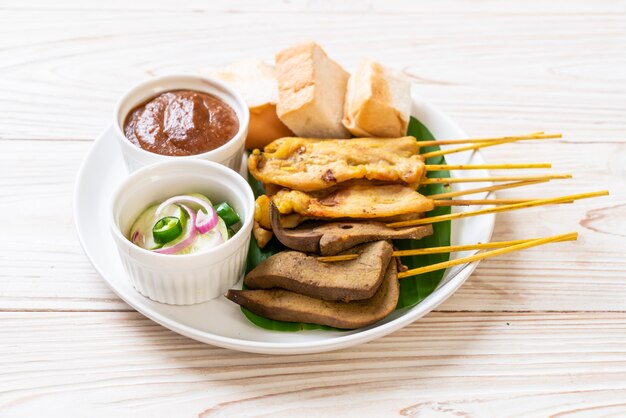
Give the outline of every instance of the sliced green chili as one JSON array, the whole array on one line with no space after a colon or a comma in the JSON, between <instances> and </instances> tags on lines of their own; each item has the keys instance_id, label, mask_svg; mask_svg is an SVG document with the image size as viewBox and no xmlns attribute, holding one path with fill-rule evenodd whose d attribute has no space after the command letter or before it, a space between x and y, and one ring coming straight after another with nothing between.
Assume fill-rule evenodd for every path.
<instances>
[{"instance_id":1,"label":"sliced green chili","mask_svg":"<svg viewBox=\"0 0 626 418\"><path fill-rule=\"evenodd\" d=\"M155 242L161 244L165 244L172 241L178 237L182 232L183 228L179 218L173 216L169 216L163 218L156 222L152 230L153 235Z\"/></svg>"},{"instance_id":2,"label":"sliced green chili","mask_svg":"<svg viewBox=\"0 0 626 418\"><path fill-rule=\"evenodd\" d=\"M215 209L219 217L223 219L227 227L235 224L240 222L240 218L238 214L234 210L227 202L223 202L215 207Z\"/></svg>"}]
</instances>

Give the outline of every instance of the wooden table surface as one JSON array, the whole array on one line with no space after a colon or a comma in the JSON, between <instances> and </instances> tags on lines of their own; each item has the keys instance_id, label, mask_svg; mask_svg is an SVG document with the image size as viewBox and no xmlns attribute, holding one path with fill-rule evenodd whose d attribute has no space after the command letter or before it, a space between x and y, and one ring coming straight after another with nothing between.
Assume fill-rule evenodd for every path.
<instances>
[{"instance_id":1,"label":"wooden table surface","mask_svg":"<svg viewBox=\"0 0 626 418\"><path fill-rule=\"evenodd\" d=\"M626 2L605 0L540 2L446 1L423 3L404 1L234 1L230 2L112 1L108 2L9 0L0 3L0 358L0 416L181 416L370 416L449 417L557 416L561 417L622 416L626 414ZM575 179L502 193L500 197L547 196L609 188L611 197L497 215L494 239L501 240L579 230L580 241L527 250L482 262L468 282L435 312L390 336L353 348L323 354L279 357L241 353L201 344L170 331L141 316L113 294L82 253L74 228L72 198L77 168L97 135L109 124L115 99L132 83L153 75L200 70L249 56L267 58L294 41L314 39L350 70L366 55L405 70L419 86L421 93L455 120L472 136L501 135L538 131L563 132L564 139L493 147L484 152L490 162L554 162L554 171L575 173Z\"/></svg>"}]
</instances>

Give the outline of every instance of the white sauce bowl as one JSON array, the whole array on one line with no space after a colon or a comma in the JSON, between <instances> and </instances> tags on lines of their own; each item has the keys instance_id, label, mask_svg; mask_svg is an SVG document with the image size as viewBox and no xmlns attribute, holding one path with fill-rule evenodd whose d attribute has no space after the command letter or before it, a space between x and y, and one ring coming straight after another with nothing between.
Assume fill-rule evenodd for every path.
<instances>
[{"instance_id":1,"label":"white sauce bowl","mask_svg":"<svg viewBox=\"0 0 626 418\"><path fill-rule=\"evenodd\" d=\"M168 75L149 79L134 86L121 97L115 107L113 124L114 130L128 169L131 172L148 165L159 162L195 158L219 163L238 171L240 167L249 125L249 110L243 98L236 91L220 81L212 78L194 75ZM210 94L217 97L227 103L235 112L239 121L239 129L236 135L222 146L207 152L186 156L170 156L158 154L142 149L128 140L124 133L124 123L127 116L133 109L162 93L175 90L192 90Z\"/></svg>"},{"instance_id":2,"label":"white sauce bowl","mask_svg":"<svg viewBox=\"0 0 626 418\"><path fill-rule=\"evenodd\" d=\"M236 172L217 163L193 159L183 159L154 164L134 172L118 187L113 196L110 214L110 228L124 267L133 285L141 294L155 301L176 305L187 305L203 302L220 296L240 279L244 272L253 222L254 198L252 190L243 177ZM234 236L216 247L197 253L178 255L159 254L142 248L134 244L127 238L130 228L139 215L150 206L174 196L195 193L205 194L214 204L224 201L228 202L240 216L243 226Z\"/></svg>"}]
</instances>

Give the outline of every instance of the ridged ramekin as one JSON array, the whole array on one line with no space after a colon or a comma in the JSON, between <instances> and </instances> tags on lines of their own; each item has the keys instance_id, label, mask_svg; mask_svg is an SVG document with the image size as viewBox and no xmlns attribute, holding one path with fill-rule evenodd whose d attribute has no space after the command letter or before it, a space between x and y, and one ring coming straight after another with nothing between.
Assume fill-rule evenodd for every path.
<instances>
[{"instance_id":1,"label":"ridged ramekin","mask_svg":"<svg viewBox=\"0 0 626 418\"><path fill-rule=\"evenodd\" d=\"M193 159L185 159L154 164L134 172L119 186L113 196L110 213L110 228L124 267L132 284L141 294L155 301L176 305L187 305L203 302L220 296L240 279L244 271L253 222L254 200L251 188L241 175L230 169L217 163ZM149 206L173 196L197 192L206 195L214 204L225 200L237 211L242 220L242 227L233 237L215 248L192 254L176 255L158 254L135 245L127 237L133 222Z\"/></svg>"},{"instance_id":2,"label":"ridged ramekin","mask_svg":"<svg viewBox=\"0 0 626 418\"><path fill-rule=\"evenodd\" d=\"M244 100L239 93L222 82L213 78L195 75L171 75L152 78L135 85L122 95L115 107L113 125L115 134L123 155L127 168L131 172L154 163L166 161L188 159L198 159L216 162L231 168L236 171L240 169L249 123L249 110ZM123 127L126 118L130 111L154 97L162 93L175 90L192 90L210 94L219 98L228 104L235 112L239 121L239 129L236 135L226 143L216 149L203 153L186 156L168 156L155 153L145 150L131 143L125 136Z\"/></svg>"}]
</instances>

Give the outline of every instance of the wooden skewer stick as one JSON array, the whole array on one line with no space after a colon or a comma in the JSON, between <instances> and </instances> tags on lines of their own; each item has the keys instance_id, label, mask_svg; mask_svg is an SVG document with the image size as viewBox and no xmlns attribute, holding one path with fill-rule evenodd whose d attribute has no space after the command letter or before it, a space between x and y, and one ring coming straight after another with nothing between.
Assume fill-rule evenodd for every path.
<instances>
[{"instance_id":1,"label":"wooden skewer stick","mask_svg":"<svg viewBox=\"0 0 626 418\"><path fill-rule=\"evenodd\" d=\"M478 143L467 146L448 149L430 152L421 154L424 159L439 156L471 150L474 150L487 147L508 143L520 141L520 137L513 137L508 139L501 139L489 141L479 141ZM556 138L560 138L563 136L560 134L553 135L537 135L536 138L524 138L527 139L541 139Z\"/></svg>"},{"instance_id":2,"label":"wooden skewer stick","mask_svg":"<svg viewBox=\"0 0 626 418\"><path fill-rule=\"evenodd\" d=\"M436 247L408 250L393 251L393 256L397 257L421 255L443 253L461 251L476 250L496 248L505 247L529 242L534 240L543 239L541 238L529 238L531 239L526 239L505 241L482 243L463 245ZM576 236L570 233L562 235L562 238L555 241L571 241L576 240Z\"/></svg>"},{"instance_id":3,"label":"wooden skewer stick","mask_svg":"<svg viewBox=\"0 0 626 418\"><path fill-rule=\"evenodd\" d=\"M508 181L532 181L558 179L568 179L572 178L572 174L552 174L548 175L539 175L517 176L504 176L482 177L465 177L443 178L426 178L421 181L419 185L436 184L468 183L471 182L485 182L489 181L493 182Z\"/></svg>"},{"instance_id":4,"label":"wooden skewer stick","mask_svg":"<svg viewBox=\"0 0 626 418\"><path fill-rule=\"evenodd\" d=\"M512 140L516 141L523 140L533 140L557 138L561 138L562 134L545 134L542 132L516 136L497 137L477 138L443 140L418 140L417 142L420 147L430 146L449 145L473 143L496 142L506 140Z\"/></svg>"},{"instance_id":5,"label":"wooden skewer stick","mask_svg":"<svg viewBox=\"0 0 626 418\"><path fill-rule=\"evenodd\" d=\"M444 253L460 251L476 250L498 248L525 243L542 238L532 238L530 239L514 240L484 243L470 244L464 245L446 246L426 248L407 250L397 250L392 253L393 257L398 257L422 255ZM317 258L318 261L324 262L347 261L355 259L360 256L357 254L343 254L345 255L327 256L322 256ZM566 234L560 241L566 241L575 240L575 238L570 235Z\"/></svg>"},{"instance_id":6,"label":"wooden skewer stick","mask_svg":"<svg viewBox=\"0 0 626 418\"><path fill-rule=\"evenodd\" d=\"M483 205L505 205L521 203L528 202L535 200L540 200L537 198L528 198L526 199L469 199L447 200L434 200L435 206L460 206ZM568 201L566 202L560 202L563 203L573 203L573 201Z\"/></svg>"},{"instance_id":7,"label":"wooden skewer stick","mask_svg":"<svg viewBox=\"0 0 626 418\"><path fill-rule=\"evenodd\" d=\"M495 170L506 169L529 169L548 168L552 168L552 163L521 163L519 164L489 164L467 165L464 164L460 165L448 165L444 164L440 165L435 164L425 165L427 171L457 170L472 170L491 169Z\"/></svg>"},{"instance_id":8,"label":"wooden skewer stick","mask_svg":"<svg viewBox=\"0 0 626 418\"><path fill-rule=\"evenodd\" d=\"M432 195L427 196L432 199L440 199L449 198L485 192L490 192L500 190L537 184L548 182L550 180L543 180L539 181L525 181L509 183L478 188L449 192Z\"/></svg>"},{"instance_id":9,"label":"wooden skewer stick","mask_svg":"<svg viewBox=\"0 0 626 418\"><path fill-rule=\"evenodd\" d=\"M324 262L328 262L347 261L356 259L360 256L357 254L343 254L345 255L327 256L323 256L317 257L317 261Z\"/></svg>"},{"instance_id":10,"label":"wooden skewer stick","mask_svg":"<svg viewBox=\"0 0 626 418\"><path fill-rule=\"evenodd\" d=\"M467 217L501 212L527 208L576 200L609 195L608 191L603 191L591 192L546 199L542 199L516 204L506 205L466 212L461 212L450 214L405 221L397 222L386 224L386 226L395 228L400 227L428 224Z\"/></svg>"},{"instance_id":11,"label":"wooden skewer stick","mask_svg":"<svg viewBox=\"0 0 626 418\"><path fill-rule=\"evenodd\" d=\"M578 235L575 231L568 234L555 235L555 236L538 239L536 239L523 243L512 245L502 248L452 260L409 270L404 272L398 272L398 278L400 279L417 275L462 264L468 263L495 256L504 254L537 246L553 242L556 242L566 240L576 240Z\"/></svg>"}]
</instances>

